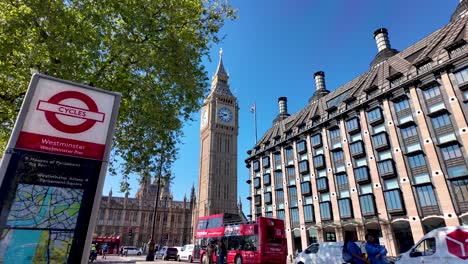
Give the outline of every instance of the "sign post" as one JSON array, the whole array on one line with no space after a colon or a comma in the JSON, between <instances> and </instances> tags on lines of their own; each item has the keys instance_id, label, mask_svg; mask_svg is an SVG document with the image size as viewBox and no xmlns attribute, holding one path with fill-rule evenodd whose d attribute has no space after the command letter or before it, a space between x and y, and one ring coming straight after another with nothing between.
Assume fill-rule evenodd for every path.
<instances>
[{"instance_id":1,"label":"sign post","mask_svg":"<svg viewBox=\"0 0 468 264\"><path fill-rule=\"evenodd\" d=\"M33 76L0 166L0 263L42 262L47 263L87 263L90 244L99 206L121 96L120 94L62 80L39 74Z\"/></svg>"}]
</instances>

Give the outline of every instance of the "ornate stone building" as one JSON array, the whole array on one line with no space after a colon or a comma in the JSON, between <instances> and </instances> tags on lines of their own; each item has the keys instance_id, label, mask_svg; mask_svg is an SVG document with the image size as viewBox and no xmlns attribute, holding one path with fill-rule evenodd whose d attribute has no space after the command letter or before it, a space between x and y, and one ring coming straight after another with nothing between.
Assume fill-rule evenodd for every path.
<instances>
[{"instance_id":1,"label":"ornate stone building","mask_svg":"<svg viewBox=\"0 0 468 264\"><path fill-rule=\"evenodd\" d=\"M237 203L237 147L238 125L238 107L236 97L231 93L228 82L229 77L224 68L222 57L222 52L220 52L220 58L216 73L213 78L211 89L203 104L201 112L200 143L199 182L198 183L198 202L193 221L195 221L201 216L223 213L239 214L239 209Z\"/></svg>"},{"instance_id":2,"label":"ornate stone building","mask_svg":"<svg viewBox=\"0 0 468 264\"><path fill-rule=\"evenodd\" d=\"M345 235L355 233L361 241L366 233L372 233L386 246L391 256L406 250L426 233L437 227L468 224L468 170L467 166L468 126L468 62L467 49L468 31L467 0L463 0L459 4L449 23L413 45L401 51L391 48L387 29L378 29L374 34L378 51L367 72L330 92L325 85L325 75L322 71L315 74L316 90L305 107L297 113L289 115L287 111L286 98L279 98L280 112L271 127L249 153L246 161L250 176L247 182L251 188L251 213L253 218L263 215L285 219L289 254L302 249L314 241L342 241Z\"/></svg>"},{"instance_id":3,"label":"ornate stone building","mask_svg":"<svg viewBox=\"0 0 468 264\"><path fill-rule=\"evenodd\" d=\"M96 227L94 232L94 236L120 236L122 245L134 245L140 247L144 247L151 235L153 220L153 216L155 201L157 194L157 183L146 182L140 186L135 198L128 197L128 193L125 197L113 197L111 190L108 196L103 196L100 206ZM161 189L156 217L155 234L155 243L158 244L162 241L162 245L180 246L191 241L192 235L192 213L196 203L195 190L193 185L189 201L185 196L183 201L174 201L168 185Z\"/></svg>"}]
</instances>

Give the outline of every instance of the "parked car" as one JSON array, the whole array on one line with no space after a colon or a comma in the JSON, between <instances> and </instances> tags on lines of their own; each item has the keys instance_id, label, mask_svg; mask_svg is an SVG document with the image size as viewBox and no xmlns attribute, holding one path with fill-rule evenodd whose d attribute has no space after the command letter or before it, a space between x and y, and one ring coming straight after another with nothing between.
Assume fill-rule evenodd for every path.
<instances>
[{"instance_id":1,"label":"parked car","mask_svg":"<svg viewBox=\"0 0 468 264\"><path fill-rule=\"evenodd\" d=\"M427 264L438 263L436 264L445 263L456 264L461 263L468 264L468 227L464 226L454 226L452 227L443 227L433 230L427 234L420 240L408 251L397 256L396 261L397 264L408 264L423 263Z\"/></svg>"},{"instance_id":2,"label":"parked car","mask_svg":"<svg viewBox=\"0 0 468 264\"><path fill-rule=\"evenodd\" d=\"M122 250L123 255L141 255L142 253L142 252L141 248L138 248L134 246L124 246Z\"/></svg>"},{"instance_id":3,"label":"parked car","mask_svg":"<svg viewBox=\"0 0 468 264\"><path fill-rule=\"evenodd\" d=\"M177 260L178 252L177 248L164 246L164 247L155 254L155 259L159 259L158 258L165 260L174 259L172 260Z\"/></svg>"},{"instance_id":4,"label":"parked car","mask_svg":"<svg viewBox=\"0 0 468 264\"><path fill-rule=\"evenodd\" d=\"M343 246L343 242L325 242L323 243L313 243L302 252L297 255L295 259L295 264L340 264L344 263L342 255Z\"/></svg>"},{"instance_id":5,"label":"parked car","mask_svg":"<svg viewBox=\"0 0 468 264\"><path fill-rule=\"evenodd\" d=\"M192 261L193 263L194 249L194 244L186 244L188 245L184 245L178 253L178 261L185 260L191 263Z\"/></svg>"}]
</instances>

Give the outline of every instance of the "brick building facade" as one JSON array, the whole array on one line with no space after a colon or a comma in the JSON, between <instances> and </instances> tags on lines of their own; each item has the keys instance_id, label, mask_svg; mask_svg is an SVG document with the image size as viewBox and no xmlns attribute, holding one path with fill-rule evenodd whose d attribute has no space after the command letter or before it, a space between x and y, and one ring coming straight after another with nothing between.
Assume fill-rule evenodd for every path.
<instances>
[{"instance_id":1,"label":"brick building facade","mask_svg":"<svg viewBox=\"0 0 468 264\"><path fill-rule=\"evenodd\" d=\"M287 112L287 102L285 97L279 98L280 112L272 126L250 152L246 162L249 172L248 183L251 189L251 214L253 219L261 215L285 219L289 253L302 250L313 241L342 241L347 233L355 233L361 241L366 233L372 233L387 247L390 255L395 255L409 248L426 233L437 227L468 224L468 174L467 163L468 129L468 63L466 42L468 35L466 11L468 2L464 0L459 5L447 25L402 51L391 48L387 30L381 28L374 33L378 52L368 71L331 92L326 89L324 72L315 73L316 91L302 110L292 115Z\"/></svg>"}]
</instances>

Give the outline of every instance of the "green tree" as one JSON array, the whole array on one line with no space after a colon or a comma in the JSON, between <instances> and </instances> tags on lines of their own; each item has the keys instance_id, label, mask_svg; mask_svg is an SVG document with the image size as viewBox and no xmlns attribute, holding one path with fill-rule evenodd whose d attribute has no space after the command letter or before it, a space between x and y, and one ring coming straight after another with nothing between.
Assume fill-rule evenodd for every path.
<instances>
[{"instance_id":1,"label":"green tree","mask_svg":"<svg viewBox=\"0 0 468 264\"><path fill-rule=\"evenodd\" d=\"M181 128L193 112L198 110L208 80L206 71L201 63L202 57L207 56L211 44L220 41L219 32L226 19L235 19L236 13L226 0L68 0L2 0L0 4L0 123L0 150L4 150L32 73L37 72L122 93L123 99L121 104L113 154L122 159L121 167L124 174L135 173L143 176L148 171L157 171L158 162L163 156L166 161L172 161L177 155L176 145L181 135Z\"/></svg>"}]
</instances>

